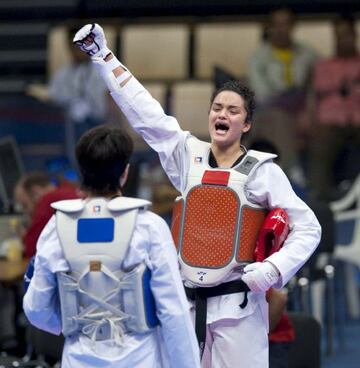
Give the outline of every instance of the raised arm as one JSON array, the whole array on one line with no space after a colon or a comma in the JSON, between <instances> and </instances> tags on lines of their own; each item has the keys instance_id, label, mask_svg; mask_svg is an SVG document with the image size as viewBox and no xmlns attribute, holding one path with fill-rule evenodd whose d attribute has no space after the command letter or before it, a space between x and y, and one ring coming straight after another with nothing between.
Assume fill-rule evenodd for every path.
<instances>
[{"instance_id":1,"label":"raised arm","mask_svg":"<svg viewBox=\"0 0 360 368\"><path fill-rule=\"evenodd\" d=\"M120 63L114 56L111 50L107 46L107 42L102 27L97 24L88 24L81 28L74 37L73 41L80 49L88 54L94 62L100 61L105 61L107 70L108 71L113 73L117 80L114 86L108 86L110 90L114 87L117 88L116 84L119 84L121 88L126 84L131 77L131 75L125 66Z\"/></svg>"},{"instance_id":2,"label":"raised arm","mask_svg":"<svg viewBox=\"0 0 360 368\"><path fill-rule=\"evenodd\" d=\"M79 30L76 34L73 41L78 47L89 55L102 76L114 100L128 120L133 129L142 136L145 140L159 155L163 167L176 189L181 190L183 186L182 178L186 169L185 141L190 133L182 131L176 119L165 114L161 106L149 93L120 61L116 57L108 47L103 29L97 24L88 24Z\"/></svg>"}]
</instances>

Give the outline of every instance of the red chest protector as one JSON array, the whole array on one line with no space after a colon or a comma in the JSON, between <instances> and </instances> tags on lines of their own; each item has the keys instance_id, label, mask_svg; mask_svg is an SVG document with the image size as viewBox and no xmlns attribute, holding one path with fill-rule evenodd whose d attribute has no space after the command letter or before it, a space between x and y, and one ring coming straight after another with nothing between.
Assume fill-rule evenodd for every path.
<instances>
[{"instance_id":1,"label":"red chest protector","mask_svg":"<svg viewBox=\"0 0 360 368\"><path fill-rule=\"evenodd\" d=\"M186 189L174 206L172 226L172 233L178 251L182 274L195 285L202 286L220 284L235 269L256 260L254 253L259 232L268 211L248 201L245 195L244 190L248 177L262 163L275 157L275 155L256 151L249 151L238 165L231 169L212 169L208 164L208 157L210 150L210 145L191 137L188 141L188 149L190 161L190 166Z\"/></svg>"}]
</instances>

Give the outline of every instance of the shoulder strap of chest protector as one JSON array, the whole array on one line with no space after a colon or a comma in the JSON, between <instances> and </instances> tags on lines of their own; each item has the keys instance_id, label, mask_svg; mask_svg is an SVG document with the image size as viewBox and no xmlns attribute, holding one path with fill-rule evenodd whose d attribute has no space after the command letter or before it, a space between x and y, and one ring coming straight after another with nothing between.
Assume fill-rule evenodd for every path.
<instances>
[{"instance_id":1,"label":"shoulder strap of chest protector","mask_svg":"<svg viewBox=\"0 0 360 368\"><path fill-rule=\"evenodd\" d=\"M277 155L275 154L264 152L253 150L249 150L241 161L239 165L237 167L233 168L238 172L249 177L261 164L269 160L271 160L277 157Z\"/></svg>"},{"instance_id":2,"label":"shoulder strap of chest protector","mask_svg":"<svg viewBox=\"0 0 360 368\"><path fill-rule=\"evenodd\" d=\"M200 140L195 137L190 137L187 141L187 149L189 153L190 157L190 163L192 163L190 166L190 171L197 167L202 165L209 166L207 161L211 147L210 143L206 142ZM233 168L238 172L246 176L250 176L251 173L259 166L263 163L269 160L276 158L278 156L275 154L253 150L248 150L238 166Z\"/></svg>"}]
</instances>

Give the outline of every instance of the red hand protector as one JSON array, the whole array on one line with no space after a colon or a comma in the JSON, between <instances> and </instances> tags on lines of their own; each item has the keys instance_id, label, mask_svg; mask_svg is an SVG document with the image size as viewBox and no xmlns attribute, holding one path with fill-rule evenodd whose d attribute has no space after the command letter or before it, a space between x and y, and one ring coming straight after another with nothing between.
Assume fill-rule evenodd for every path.
<instances>
[{"instance_id":1,"label":"red hand protector","mask_svg":"<svg viewBox=\"0 0 360 368\"><path fill-rule=\"evenodd\" d=\"M261 262L272 254L276 252L280 249L288 235L289 229L289 219L286 211L280 208L276 208L269 212L269 213L265 219L261 229L260 229L257 240L254 254L256 262Z\"/></svg>"}]
</instances>

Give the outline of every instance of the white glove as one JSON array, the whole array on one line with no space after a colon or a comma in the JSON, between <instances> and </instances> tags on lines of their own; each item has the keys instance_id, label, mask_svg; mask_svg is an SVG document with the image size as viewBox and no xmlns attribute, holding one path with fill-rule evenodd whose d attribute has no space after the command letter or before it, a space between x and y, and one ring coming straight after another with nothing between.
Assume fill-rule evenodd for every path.
<instances>
[{"instance_id":1,"label":"white glove","mask_svg":"<svg viewBox=\"0 0 360 368\"><path fill-rule=\"evenodd\" d=\"M114 55L109 61L105 62L104 60L108 55L112 53L110 49L108 49L104 32L101 26L95 23L93 24L88 24L82 27L75 35L73 41L80 49L90 55L93 63L102 76L110 91L111 92L116 91L118 89L122 82L129 78L131 75L127 69ZM120 66L126 71L120 74L116 79L112 72L115 69Z\"/></svg>"},{"instance_id":2,"label":"white glove","mask_svg":"<svg viewBox=\"0 0 360 368\"><path fill-rule=\"evenodd\" d=\"M279 281L280 277L279 272L273 264L269 262L265 261L263 262L258 262L252 263L248 265L244 268L244 274L242 275L242 279L248 286L252 292L265 292L271 287Z\"/></svg>"},{"instance_id":3,"label":"white glove","mask_svg":"<svg viewBox=\"0 0 360 368\"><path fill-rule=\"evenodd\" d=\"M75 35L73 39L73 43L78 46L81 50L85 52L92 57L101 58L103 59L112 52L108 49L106 40L104 32L101 26L95 23L93 24L88 24L82 27Z\"/></svg>"}]
</instances>

